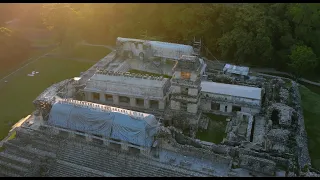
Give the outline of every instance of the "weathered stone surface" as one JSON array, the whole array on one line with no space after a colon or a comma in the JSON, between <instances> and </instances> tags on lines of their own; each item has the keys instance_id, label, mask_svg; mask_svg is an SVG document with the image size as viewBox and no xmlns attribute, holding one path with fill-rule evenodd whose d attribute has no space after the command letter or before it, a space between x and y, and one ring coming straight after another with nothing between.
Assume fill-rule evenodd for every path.
<instances>
[{"instance_id":1,"label":"weathered stone surface","mask_svg":"<svg viewBox=\"0 0 320 180\"><path fill-rule=\"evenodd\" d=\"M272 161L265 159L263 159L255 157L244 155L243 155L239 157L240 159L240 167L241 167L252 170L270 175L273 175L275 172L276 163Z\"/></svg>"},{"instance_id":2,"label":"weathered stone surface","mask_svg":"<svg viewBox=\"0 0 320 180\"><path fill-rule=\"evenodd\" d=\"M285 143L287 142L289 138L290 132L289 130L281 129L273 129L269 131L267 135L268 139L273 140L271 141Z\"/></svg>"}]
</instances>

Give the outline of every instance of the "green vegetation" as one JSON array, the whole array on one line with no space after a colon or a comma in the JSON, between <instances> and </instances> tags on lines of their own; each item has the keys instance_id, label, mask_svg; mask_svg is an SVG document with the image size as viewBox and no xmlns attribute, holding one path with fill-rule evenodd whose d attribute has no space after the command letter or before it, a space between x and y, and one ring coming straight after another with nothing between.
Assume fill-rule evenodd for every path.
<instances>
[{"instance_id":1,"label":"green vegetation","mask_svg":"<svg viewBox=\"0 0 320 180\"><path fill-rule=\"evenodd\" d=\"M291 62L289 65L293 70L297 77L301 77L302 74L307 74L305 73L311 70L312 71L316 66L317 62L317 58L313 51L310 47L304 46L296 46L292 51L289 57L291 61Z\"/></svg>"},{"instance_id":2,"label":"green vegetation","mask_svg":"<svg viewBox=\"0 0 320 180\"><path fill-rule=\"evenodd\" d=\"M19 27L20 31L13 30L12 26L7 28L0 28L0 77L4 76L24 63L34 52L30 45L44 45L51 43L58 44L63 51L70 53L70 57L89 59L95 61L109 53L106 49L92 50L82 47L76 47L77 43L82 40L96 44L114 44L116 37L126 37L150 39L185 44L189 44L193 37L202 37L202 42L211 53L204 51L208 58L213 59L212 54L218 59L237 64L245 64L257 67L271 67L281 71L293 72L298 77L302 76L312 80L319 79L320 71L320 18L319 14L320 4L297 3L207 4L198 3L194 4L122 4L80 4L57 3L51 4L31 4L5 3L0 5L0 26L5 26L5 22L16 18L20 19L20 26L32 26L28 29L36 28L49 29L52 36L46 40L42 37L37 40L31 41L27 30ZM5 123L14 122L32 111L32 100L47 87L53 83L77 75L89 67L91 63L46 58L29 65L14 76L3 87L0 83L0 112L3 123L0 128L2 138L10 127ZM302 83L308 88L301 87L301 91L307 132L309 136L309 147L314 166L320 168L319 144L319 121L318 121L320 105L320 88ZM206 135L203 131L203 136L216 142L221 140L216 135ZM33 70L41 72L38 76L32 77L25 76ZM142 73L156 76L156 74L132 70L135 73ZM224 128L214 128L212 132L224 131ZM225 124L225 120L219 121L215 116L214 120ZM209 126L218 124L211 120Z\"/></svg>"},{"instance_id":3,"label":"green vegetation","mask_svg":"<svg viewBox=\"0 0 320 180\"><path fill-rule=\"evenodd\" d=\"M104 57L111 52L108 48L96 46L92 46L80 45L76 47L75 48L72 52L71 51L70 57L75 58L83 59L88 60L97 61Z\"/></svg>"},{"instance_id":4,"label":"green vegetation","mask_svg":"<svg viewBox=\"0 0 320 180\"><path fill-rule=\"evenodd\" d=\"M173 65L177 62L173 60L168 60L167 58L166 63L166 64Z\"/></svg>"},{"instance_id":5,"label":"green vegetation","mask_svg":"<svg viewBox=\"0 0 320 180\"><path fill-rule=\"evenodd\" d=\"M0 152L3 152L5 149L5 147L3 146L0 147Z\"/></svg>"},{"instance_id":6,"label":"green vegetation","mask_svg":"<svg viewBox=\"0 0 320 180\"><path fill-rule=\"evenodd\" d=\"M13 64L11 64L9 68L8 66L5 68L0 66L0 78L2 78L6 76L12 72L13 72L19 68L23 66L37 58L49 52L54 52L53 49L35 49L30 52L29 56L24 59L21 59L21 62L17 62Z\"/></svg>"},{"instance_id":7,"label":"green vegetation","mask_svg":"<svg viewBox=\"0 0 320 180\"><path fill-rule=\"evenodd\" d=\"M21 34L15 31L11 30L7 28L1 28L0 26L0 43L1 41L0 45L0 65L1 63L0 70L0 74L8 69L12 68L24 61L29 57L32 51L30 44L30 41L26 40Z\"/></svg>"},{"instance_id":8,"label":"green vegetation","mask_svg":"<svg viewBox=\"0 0 320 180\"><path fill-rule=\"evenodd\" d=\"M153 73L148 72L144 71L136 70L137 69L132 69L127 72L133 73L147 75L159 77L162 76L165 78L167 78L171 79L172 77L173 76L164 75Z\"/></svg>"},{"instance_id":9,"label":"green vegetation","mask_svg":"<svg viewBox=\"0 0 320 180\"><path fill-rule=\"evenodd\" d=\"M307 88L303 86L302 85L299 89L301 94L303 111L304 114L305 126L308 136L308 142L309 152L312 160L312 164L315 168L320 169L320 150L319 152L320 146L320 123L319 119L320 115L320 93L316 93L311 91Z\"/></svg>"},{"instance_id":10,"label":"green vegetation","mask_svg":"<svg viewBox=\"0 0 320 180\"><path fill-rule=\"evenodd\" d=\"M67 78L71 78L77 76L82 72L88 69L94 62L90 63L86 62L72 61L67 59L53 58L42 58L37 61L33 63L22 69L8 79L8 83L0 84L0 119L1 117L0 126L0 139L3 139L7 134L13 124L22 118L30 114L34 109L32 102L40 93L53 84L63 80ZM33 71L38 71L41 72L33 77L26 76Z\"/></svg>"},{"instance_id":11,"label":"green vegetation","mask_svg":"<svg viewBox=\"0 0 320 180\"><path fill-rule=\"evenodd\" d=\"M226 134L225 131L227 123L226 118L227 118L226 116L210 114L205 114L206 116L210 118L207 130L199 131L197 133L196 137L201 140L216 143L214 144L218 144L222 142L223 138L225 138Z\"/></svg>"},{"instance_id":12,"label":"green vegetation","mask_svg":"<svg viewBox=\"0 0 320 180\"><path fill-rule=\"evenodd\" d=\"M202 38L202 42L211 53L204 50L207 56L211 56L237 64L246 64L258 67L273 67L279 70L295 72L297 76L306 76L320 73L320 47L319 34L320 19L319 12L320 4L294 3L215 4L200 3L194 4L116 4L95 4L48 3L44 4L5 4L0 6L0 10L4 13L0 19L0 24L18 17L22 26L30 25L34 28L46 28L50 30L55 42L66 51L73 49L75 44L82 40L97 44L114 44L116 37L127 37L159 40L177 43L190 44L194 36Z\"/></svg>"},{"instance_id":13,"label":"green vegetation","mask_svg":"<svg viewBox=\"0 0 320 180\"><path fill-rule=\"evenodd\" d=\"M10 136L8 139L9 140L11 140L15 138L16 136L16 131L14 131Z\"/></svg>"},{"instance_id":14,"label":"green vegetation","mask_svg":"<svg viewBox=\"0 0 320 180\"><path fill-rule=\"evenodd\" d=\"M46 46L55 44L55 40L52 38L42 38L40 39L35 39L31 41L31 44L34 46Z\"/></svg>"},{"instance_id":15,"label":"green vegetation","mask_svg":"<svg viewBox=\"0 0 320 180\"><path fill-rule=\"evenodd\" d=\"M290 80L286 79L284 80L285 82L285 87L287 88L291 88L292 84Z\"/></svg>"}]
</instances>

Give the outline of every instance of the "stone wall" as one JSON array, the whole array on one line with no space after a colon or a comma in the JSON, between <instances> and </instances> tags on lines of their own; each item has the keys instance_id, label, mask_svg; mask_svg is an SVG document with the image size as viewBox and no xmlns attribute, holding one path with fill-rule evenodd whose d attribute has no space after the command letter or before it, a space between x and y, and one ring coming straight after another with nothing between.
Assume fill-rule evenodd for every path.
<instances>
[{"instance_id":1,"label":"stone wall","mask_svg":"<svg viewBox=\"0 0 320 180\"><path fill-rule=\"evenodd\" d=\"M306 167L311 167L311 160L309 155L308 146L307 133L306 133L304 120L303 111L301 105L301 99L299 90L298 86L299 86L296 82L292 82L292 93L294 108L297 112L298 120L298 131L296 135L296 141L298 148L297 152L298 156L298 161L300 169L302 169Z\"/></svg>"},{"instance_id":2,"label":"stone wall","mask_svg":"<svg viewBox=\"0 0 320 180\"><path fill-rule=\"evenodd\" d=\"M240 167L258 172L260 172L269 175L274 175L276 166L276 163L270 160L264 159L259 158L246 155L242 155L239 157L240 163Z\"/></svg>"}]
</instances>

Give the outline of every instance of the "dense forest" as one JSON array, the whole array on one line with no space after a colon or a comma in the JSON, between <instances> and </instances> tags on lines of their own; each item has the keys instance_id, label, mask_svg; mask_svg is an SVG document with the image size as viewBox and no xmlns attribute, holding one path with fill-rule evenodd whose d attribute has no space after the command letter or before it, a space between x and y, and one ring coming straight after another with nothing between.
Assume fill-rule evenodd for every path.
<instances>
[{"instance_id":1,"label":"dense forest","mask_svg":"<svg viewBox=\"0 0 320 180\"><path fill-rule=\"evenodd\" d=\"M178 43L189 44L194 37L201 38L205 46L216 58L237 64L246 64L261 67L272 67L284 71L293 72L297 75L314 75L320 72L320 4L274 3L252 4L137 4L121 4L0 4L0 11L2 15L0 21L3 27L5 21L18 17L24 25L40 28L47 28L55 34L56 41L67 49L72 47L74 43L83 40L92 43L114 44L116 36L124 37L154 39ZM0 45L9 48L13 48L10 43ZM1 36L6 36L3 32Z\"/></svg>"}]
</instances>

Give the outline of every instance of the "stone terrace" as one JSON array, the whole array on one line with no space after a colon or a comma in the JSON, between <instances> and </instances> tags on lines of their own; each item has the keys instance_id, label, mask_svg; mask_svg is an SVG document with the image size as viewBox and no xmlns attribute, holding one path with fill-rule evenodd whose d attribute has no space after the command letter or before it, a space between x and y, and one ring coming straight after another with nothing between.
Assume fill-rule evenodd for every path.
<instances>
[{"instance_id":1,"label":"stone terrace","mask_svg":"<svg viewBox=\"0 0 320 180\"><path fill-rule=\"evenodd\" d=\"M123 152L119 149L110 146L106 147L103 143L95 141L87 142L84 137L77 135L71 139L67 133L60 132L58 135L52 135L50 128L45 128L41 126L39 130L32 129L25 127L20 127L16 129L17 133L17 137L4 143L5 151L0 153L0 176L20 176L24 177L29 176L52 176L56 177L63 176L75 176L79 177L96 176L104 177L121 176L139 177L148 176L166 177L170 176L174 177L183 176L212 176L212 174L207 172L201 172L185 168L164 163L153 157L145 156L138 153L130 152Z\"/></svg>"}]
</instances>

